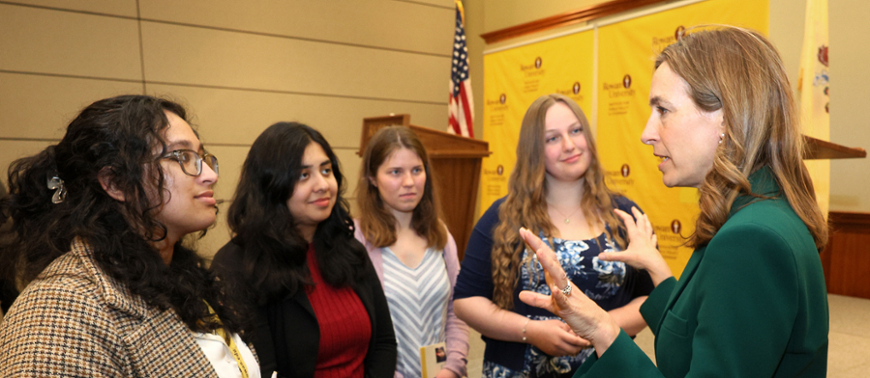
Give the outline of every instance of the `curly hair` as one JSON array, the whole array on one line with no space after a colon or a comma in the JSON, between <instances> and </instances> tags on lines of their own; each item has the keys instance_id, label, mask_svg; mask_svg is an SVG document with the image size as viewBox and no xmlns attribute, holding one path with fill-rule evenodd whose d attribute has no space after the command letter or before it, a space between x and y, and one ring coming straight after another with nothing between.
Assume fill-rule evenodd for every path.
<instances>
[{"instance_id":1,"label":"curly hair","mask_svg":"<svg viewBox=\"0 0 870 378\"><path fill-rule=\"evenodd\" d=\"M544 149L545 122L547 111L558 102L568 106L580 121L592 160L584 175L584 183L581 207L590 227L606 225L611 231L607 238L612 238L620 248L625 248L624 226L611 211L615 194L607 186L604 180L604 171L598 159L597 149L589 123L582 109L571 99L558 93L540 96L529 108L523 118L516 155L524 158L518 159L509 180L508 195L499 208L499 222L493 232L493 245L491 257L494 289L492 302L504 309L513 308L513 294L517 284L521 257L524 245L518 233L519 227L525 227L536 234L542 232L546 235L552 235L555 229L547 212L547 191Z\"/></svg>"},{"instance_id":2,"label":"curly hair","mask_svg":"<svg viewBox=\"0 0 870 378\"><path fill-rule=\"evenodd\" d=\"M415 208L412 215L411 226L417 234L426 238L430 246L442 250L447 242L447 234L445 226L440 222L440 209L435 191L434 176L431 170L431 164L424 146L415 133L410 128L403 126L391 126L380 129L368 142L363 158L358 186L356 195L360 210L360 227L368 242L377 247L389 246L396 242L396 221L391 212L387 210L379 191L372 181L376 179L378 168L396 151L403 148L413 151L422 160L426 177L426 181L421 201Z\"/></svg>"},{"instance_id":3,"label":"curly hair","mask_svg":"<svg viewBox=\"0 0 870 378\"><path fill-rule=\"evenodd\" d=\"M695 230L688 240L689 246L696 247L706 245L727 220L731 206L738 195L752 195L748 178L750 174L764 167L770 168L785 197L795 212L805 222L820 252L828 241L828 227L816 201L812 181L802 159L805 147L800 132L800 123L791 88L782 61L774 46L761 33L737 27L722 27L712 30L702 30L689 34L676 43L665 48L656 61L655 68L666 62L675 73L688 83L690 96L699 108L709 112L723 109L725 136L715 156L712 168L700 186L700 213Z\"/></svg>"},{"instance_id":4,"label":"curly hair","mask_svg":"<svg viewBox=\"0 0 870 378\"><path fill-rule=\"evenodd\" d=\"M171 112L186 120L186 110L180 105L168 100L139 95L127 95L97 101L85 108L69 125L61 141L36 155L14 161L8 172L9 195L0 202L1 217L11 217L13 226L0 239L6 242L0 250L0 261L13 262L3 265L1 275L15 282L29 283L52 261L68 251L74 238L79 238L88 244L98 265L107 275L121 283L134 295L141 297L148 305L161 310L173 309L191 330L204 332L219 327L211 318L204 300L213 305L227 328L235 332L241 328L235 317L224 309L227 302L218 283L193 251L183 246L183 239L175 244L171 264L164 263L153 243L165 237L166 227L154 218L165 198L164 172L158 161L166 152L165 132L169 125L166 112ZM47 178L55 175L63 180L68 196L59 204L52 203L53 190L46 188ZM116 201L103 189L98 177L101 171L108 172L112 186L124 194L125 201Z\"/></svg>"},{"instance_id":5,"label":"curly hair","mask_svg":"<svg viewBox=\"0 0 870 378\"><path fill-rule=\"evenodd\" d=\"M295 226L295 220L287 205L301 174L304 151L309 144L316 143L321 146L332 164L333 173L339 187L335 204L328 218L318 224L314 235L313 244L324 281L334 286L354 286L363 282L365 262L368 257L364 248L354 237L354 227L343 192L344 180L339 162L329 144L318 131L304 124L281 122L270 126L255 140L243 165L241 176L228 213L228 224L234 235L232 242L242 248L241 265L241 276L227 271L237 267L215 267L228 284L234 298L247 299L247 305L264 304L285 296L295 294L302 285L311 284L309 271L306 263L309 244Z\"/></svg>"}]
</instances>

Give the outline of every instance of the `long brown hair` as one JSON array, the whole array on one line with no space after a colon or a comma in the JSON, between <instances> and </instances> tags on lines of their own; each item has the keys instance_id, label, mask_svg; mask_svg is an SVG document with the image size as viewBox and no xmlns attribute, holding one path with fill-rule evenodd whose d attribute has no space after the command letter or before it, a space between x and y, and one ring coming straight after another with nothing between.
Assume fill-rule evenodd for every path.
<instances>
[{"instance_id":1,"label":"long brown hair","mask_svg":"<svg viewBox=\"0 0 870 378\"><path fill-rule=\"evenodd\" d=\"M706 111L723 110L725 135L714 159L713 166L700 187L700 213L694 234L689 238L689 245L695 247L707 244L727 220L731 206L738 195L751 193L748 175L764 167L769 167L789 204L807 226L819 251L827 242L828 227L816 201L812 181L802 160L803 142L800 132L800 123L789 82L782 61L774 46L758 32L736 27L724 27L712 30L704 30L689 34L680 41L667 47L656 60L656 68L666 61L671 69L688 83L691 97L697 106Z\"/></svg>"},{"instance_id":2,"label":"long brown hair","mask_svg":"<svg viewBox=\"0 0 870 378\"><path fill-rule=\"evenodd\" d=\"M418 137L410 128L402 126L389 126L381 129L369 140L363 158L357 191L357 199L361 216L359 220L361 230L367 241L378 248L388 246L396 243L396 219L387 209L380 196L378 188L371 181L376 179L378 169L395 151L405 148L415 152L423 162L426 179L423 196L412 214L411 226L419 236L426 238L430 247L443 249L447 242L447 229L440 221L440 209L435 191L434 178L427 152Z\"/></svg>"},{"instance_id":3,"label":"long brown hair","mask_svg":"<svg viewBox=\"0 0 870 378\"><path fill-rule=\"evenodd\" d=\"M625 248L625 240L617 230L624 228L612 211L614 194L604 183L604 171L598 159L596 146L589 123L584 113L574 101L564 95L550 94L539 97L529 108L523 118L516 155L523 158L518 159L510 178L507 198L500 206L499 222L494 231L492 253L493 303L506 310L513 307L513 297L524 247L518 232L520 226L525 227L535 233L542 232L546 235L552 235L555 229L547 212L544 146L545 122L547 111L558 102L567 105L577 117L582 127L592 159L585 176L581 207L591 228L605 224L611 229L608 239L612 237L620 248Z\"/></svg>"}]
</instances>

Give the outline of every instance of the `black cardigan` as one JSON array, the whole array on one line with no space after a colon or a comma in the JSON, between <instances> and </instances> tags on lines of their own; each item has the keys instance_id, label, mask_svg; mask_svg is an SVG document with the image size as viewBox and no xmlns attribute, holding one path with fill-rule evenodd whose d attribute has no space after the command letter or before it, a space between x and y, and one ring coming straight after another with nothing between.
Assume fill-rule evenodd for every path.
<instances>
[{"instance_id":1,"label":"black cardigan","mask_svg":"<svg viewBox=\"0 0 870 378\"><path fill-rule=\"evenodd\" d=\"M271 377L272 371L278 371L278 377L313 378L319 345L320 331L315 314L304 289L300 289L292 296L260 306L254 315L254 329L246 338L253 344L260 363L261 377ZM372 336L364 362L365 378L390 378L394 376L397 356L397 343L387 302L381 284L370 260L365 256L365 281L353 288L367 311L371 322ZM242 249L232 241L221 248L214 257L212 268L226 282L232 281L240 276ZM284 357L276 355L279 350L288 351Z\"/></svg>"}]
</instances>

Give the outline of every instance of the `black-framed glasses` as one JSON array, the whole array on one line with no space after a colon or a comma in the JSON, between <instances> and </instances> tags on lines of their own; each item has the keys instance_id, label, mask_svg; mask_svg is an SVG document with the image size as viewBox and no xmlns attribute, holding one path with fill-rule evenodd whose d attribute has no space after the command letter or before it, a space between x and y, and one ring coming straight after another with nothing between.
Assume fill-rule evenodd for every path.
<instances>
[{"instance_id":1,"label":"black-framed glasses","mask_svg":"<svg viewBox=\"0 0 870 378\"><path fill-rule=\"evenodd\" d=\"M160 158L176 160L180 165L184 173L190 176L199 176L202 172L202 165L203 161L217 174L219 174L218 161L217 157L204 151L202 156L195 151L187 149L173 150Z\"/></svg>"}]
</instances>

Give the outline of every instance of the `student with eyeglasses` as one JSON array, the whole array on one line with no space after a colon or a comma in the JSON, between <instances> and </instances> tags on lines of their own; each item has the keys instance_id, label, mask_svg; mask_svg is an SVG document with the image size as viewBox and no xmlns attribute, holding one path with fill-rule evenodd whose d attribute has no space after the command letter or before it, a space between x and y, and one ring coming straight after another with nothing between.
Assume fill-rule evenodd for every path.
<instances>
[{"instance_id":1,"label":"student with eyeglasses","mask_svg":"<svg viewBox=\"0 0 870 378\"><path fill-rule=\"evenodd\" d=\"M193 251L183 246L184 239L191 233L203 233L216 219L216 203L212 189L218 178L218 159L207 152L187 120L185 108L173 102L148 96L133 95L100 100L86 107L69 125L62 140L36 155L15 161L8 171L9 195L0 202L0 216L11 216L13 226L0 236L5 242L0 249L0 276L26 285L0 327L0 376L100 376L152 377L175 376L260 378L259 362L238 334L244 323L222 287Z\"/></svg>"},{"instance_id":2,"label":"student with eyeglasses","mask_svg":"<svg viewBox=\"0 0 870 378\"><path fill-rule=\"evenodd\" d=\"M207 166L211 168L217 175L218 171L218 165L217 158L209 153L204 151L200 154L193 150L187 149L180 149L171 151L162 157L165 158L175 160L179 162L184 173L193 176L199 176L202 171L202 164L204 160Z\"/></svg>"}]
</instances>

